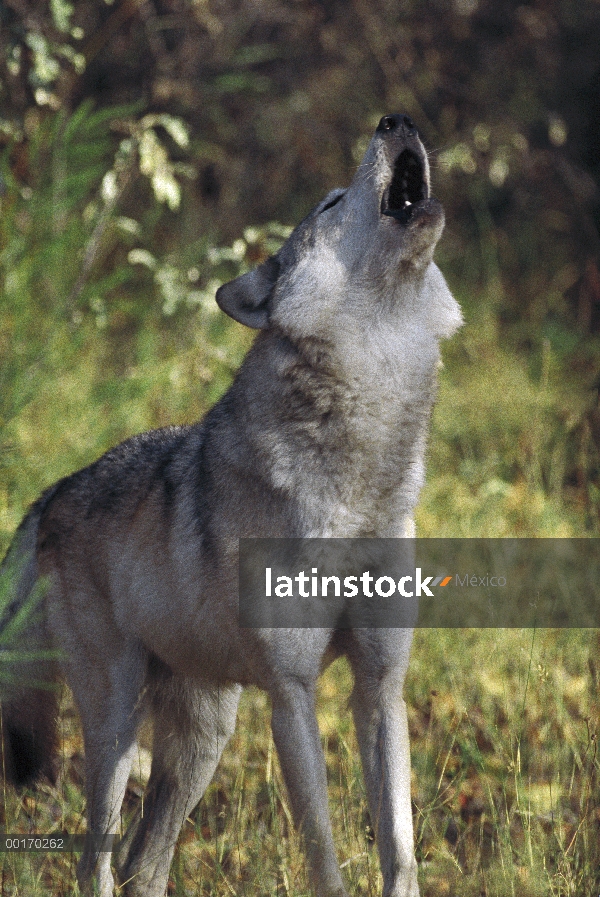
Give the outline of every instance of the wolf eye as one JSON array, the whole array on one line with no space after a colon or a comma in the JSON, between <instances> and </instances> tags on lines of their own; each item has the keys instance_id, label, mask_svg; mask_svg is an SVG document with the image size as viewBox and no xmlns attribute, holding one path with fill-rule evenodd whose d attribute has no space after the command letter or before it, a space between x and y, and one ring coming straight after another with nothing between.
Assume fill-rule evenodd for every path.
<instances>
[{"instance_id":1,"label":"wolf eye","mask_svg":"<svg viewBox=\"0 0 600 897\"><path fill-rule=\"evenodd\" d=\"M345 193L341 193L328 203L320 210L320 214L336 205L343 197Z\"/></svg>"}]
</instances>

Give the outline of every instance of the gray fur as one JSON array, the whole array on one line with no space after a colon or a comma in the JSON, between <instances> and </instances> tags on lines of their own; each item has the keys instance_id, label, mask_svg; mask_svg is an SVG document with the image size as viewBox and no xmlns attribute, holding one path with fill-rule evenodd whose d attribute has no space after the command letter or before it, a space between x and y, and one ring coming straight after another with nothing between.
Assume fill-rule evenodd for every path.
<instances>
[{"instance_id":1,"label":"gray fur","mask_svg":"<svg viewBox=\"0 0 600 897\"><path fill-rule=\"evenodd\" d=\"M296 822L302 831L318 897L346 894L334 850L328 812L325 766L314 708L315 685L322 668L338 654L347 654L355 676L352 704L387 897L414 897L418 894L411 814L408 731L402 691L411 641L409 630L241 630L237 623L237 550L239 537L395 537L409 534L423 476L426 433L434 396L439 341L460 326L460 312L431 256L444 224L442 207L430 196L427 158L413 125L405 116L387 116L381 123L348 190L331 192L301 223L272 260L218 290L217 301L228 314L261 331L227 394L198 425L157 431L132 438L53 487L33 509L23 526L18 550L27 561L23 592L28 592L38 574L48 577L43 629L36 639L63 652L62 672L71 686L82 718L86 756L88 830L115 832L141 720L150 712L154 719L153 761L143 816L136 817L115 861L127 895L164 896L170 863L182 822L204 792L234 725L241 686L253 684L267 690L273 703L272 727ZM109 897L114 889L109 856L88 848L77 871L82 890ZM47 716L36 707L16 718L14 703L5 708L5 725L37 732L35 743L51 747ZM47 772L48 761L37 753L28 765Z\"/></svg>"}]
</instances>

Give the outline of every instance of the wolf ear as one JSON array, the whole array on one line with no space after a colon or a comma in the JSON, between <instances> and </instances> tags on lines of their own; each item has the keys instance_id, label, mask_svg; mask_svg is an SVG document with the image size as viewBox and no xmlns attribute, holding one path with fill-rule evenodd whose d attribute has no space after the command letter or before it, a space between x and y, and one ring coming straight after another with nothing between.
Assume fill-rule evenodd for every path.
<instances>
[{"instance_id":1,"label":"wolf ear","mask_svg":"<svg viewBox=\"0 0 600 897\"><path fill-rule=\"evenodd\" d=\"M279 275L280 265L279 260L273 255L257 268L220 287L216 294L216 300L220 308L227 314L242 324L255 329L266 329L269 324L269 302Z\"/></svg>"}]
</instances>

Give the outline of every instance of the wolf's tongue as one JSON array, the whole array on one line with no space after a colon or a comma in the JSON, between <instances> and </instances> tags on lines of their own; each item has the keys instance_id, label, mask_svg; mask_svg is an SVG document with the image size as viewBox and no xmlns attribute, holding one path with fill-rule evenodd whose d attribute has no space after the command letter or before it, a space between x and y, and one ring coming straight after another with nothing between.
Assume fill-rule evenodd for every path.
<instances>
[{"instance_id":1,"label":"wolf's tongue","mask_svg":"<svg viewBox=\"0 0 600 897\"><path fill-rule=\"evenodd\" d=\"M412 203L407 200L403 208L388 208L383 210L383 214L394 218L404 225L412 218L413 212L413 208Z\"/></svg>"}]
</instances>

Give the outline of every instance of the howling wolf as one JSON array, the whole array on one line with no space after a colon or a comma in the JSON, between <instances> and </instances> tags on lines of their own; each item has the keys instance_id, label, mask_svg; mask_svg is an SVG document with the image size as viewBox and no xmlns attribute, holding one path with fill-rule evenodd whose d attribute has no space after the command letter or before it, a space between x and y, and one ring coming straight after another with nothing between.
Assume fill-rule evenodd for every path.
<instances>
[{"instance_id":1,"label":"howling wolf","mask_svg":"<svg viewBox=\"0 0 600 897\"><path fill-rule=\"evenodd\" d=\"M88 841L77 870L82 891L108 897L114 892L109 852L101 849L99 837L116 832L141 720L152 715L154 739L151 773L143 806L119 844L114 866L127 894L145 897L165 896L171 860L182 823L203 795L233 728L241 687L252 684L267 690L272 703L272 729L297 826L302 832L314 886L319 897L346 895L335 853L328 811L325 763L315 714L315 683L324 666L343 653L355 674L352 706L383 875L385 897L418 897L410 798L410 764L406 712L402 694L412 634L408 629L241 629L238 620L238 550L242 537L402 537L411 533L413 512L423 480L427 429L434 397L440 342L462 323L459 309L432 257L444 225L443 208L430 194L428 158L410 117L397 113L382 118L349 188L333 190L308 214L277 253L254 270L219 288L216 299L223 312L260 332L229 390L200 423L137 435L44 492L22 523L2 569L16 580L13 615L43 576L45 587L40 613L25 635L26 647L58 650L60 661L39 660L36 680L66 677L79 708L85 741ZM6 771L20 784L52 772L56 699L53 690L16 687L2 705Z\"/></svg>"}]
</instances>

